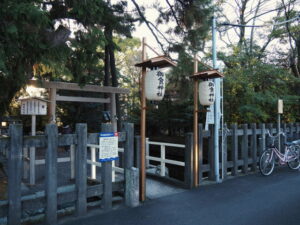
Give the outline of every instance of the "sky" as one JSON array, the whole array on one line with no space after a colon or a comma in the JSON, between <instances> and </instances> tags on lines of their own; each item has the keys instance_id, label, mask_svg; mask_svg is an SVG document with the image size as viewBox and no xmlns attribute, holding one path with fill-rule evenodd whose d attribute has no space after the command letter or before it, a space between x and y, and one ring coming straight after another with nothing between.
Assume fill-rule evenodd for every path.
<instances>
[{"instance_id":1,"label":"sky","mask_svg":"<svg viewBox=\"0 0 300 225\"><path fill-rule=\"evenodd\" d=\"M254 40L256 40L259 45L263 45L267 39L266 34L269 34L271 30L273 21L272 22L272 18L277 15L275 12L271 12L259 17L255 22L255 25L269 25L262 28L254 28ZM222 5L220 15L218 12L217 20L219 23L223 20L220 16L222 13L232 24L239 24L239 10L237 4L241 2L241 0L226 0ZM282 0L250 0L246 11L247 19L251 18L254 14L257 6L259 2L261 2L261 6L258 11L258 15L277 8L279 4ZM238 40L237 36L238 28L231 28L223 35L218 34L217 39L217 51L223 51L228 52L227 44L231 43L235 44ZM133 36L141 39L144 37L146 37L148 43L156 50L161 52L159 47L153 36L145 24L136 27L136 29L133 33ZM152 5L160 3L163 7L165 1L149 0L137 0L138 3L144 5L146 9L145 15L147 19L154 23L158 15L158 13L153 9ZM270 44L268 48L270 50L274 50L285 51L288 46L285 44L279 43L275 41ZM250 37L252 28L246 28L246 37ZM211 42L208 41L206 51L210 53L211 46ZM130 0L128 2L129 9L134 9L134 6ZM161 25L160 28L163 31L167 29L167 25ZM253 19L247 24L252 26ZM300 0L295 0L299 3L298 10L300 5ZM289 0L284 0L287 4L288 1ZM214 1L218 4L219 1ZM148 51L152 57L150 52Z\"/></svg>"}]
</instances>

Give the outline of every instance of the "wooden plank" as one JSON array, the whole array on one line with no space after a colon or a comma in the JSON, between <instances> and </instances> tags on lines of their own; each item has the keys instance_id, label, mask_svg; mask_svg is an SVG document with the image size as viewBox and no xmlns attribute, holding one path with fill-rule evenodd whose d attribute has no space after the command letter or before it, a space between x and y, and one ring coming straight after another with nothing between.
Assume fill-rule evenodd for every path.
<instances>
[{"instance_id":1,"label":"wooden plank","mask_svg":"<svg viewBox=\"0 0 300 225\"><path fill-rule=\"evenodd\" d=\"M243 132L242 145L242 159L244 160L244 164L242 168L243 173L247 174L248 172L248 132L247 134L248 128L248 124L243 124L242 126L243 130L244 134Z\"/></svg>"},{"instance_id":2,"label":"wooden plank","mask_svg":"<svg viewBox=\"0 0 300 225\"><path fill-rule=\"evenodd\" d=\"M298 121L296 124L296 139L300 139L300 124Z\"/></svg>"},{"instance_id":3,"label":"wooden plank","mask_svg":"<svg viewBox=\"0 0 300 225\"><path fill-rule=\"evenodd\" d=\"M203 183L202 182L203 177L203 173L201 169L201 168L203 164L203 124L199 124L198 128L199 132L198 134L199 138L198 136L199 142L198 140L199 152L199 176L198 181L199 179L199 184Z\"/></svg>"},{"instance_id":4,"label":"wooden plank","mask_svg":"<svg viewBox=\"0 0 300 225\"><path fill-rule=\"evenodd\" d=\"M30 80L28 83L28 84L36 87L45 88L54 88L64 90L83 91L91 92L110 93L129 94L130 92L130 90L128 89L112 87L108 86L90 85L88 84L82 87L80 87L77 83L57 82L52 81L50 82L44 81Z\"/></svg>"},{"instance_id":5,"label":"wooden plank","mask_svg":"<svg viewBox=\"0 0 300 225\"><path fill-rule=\"evenodd\" d=\"M112 132L117 132L117 121L118 117L117 119L116 103L116 95L115 93L111 93L110 96L110 109L111 117L111 121L113 128Z\"/></svg>"},{"instance_id":6,"label":"wooden plank","mask_svg":"<svg viewBox=\"0 0 300 225\"><path fill-rule=\"evenodd\" d=\"M54 86L53 88L50 88L50 93L49 97L50 96L49 110L48 114L49 112L49 121L47 122L51 123L55 123L56 119L56 96L57 90Z\"/></svg>"},{"instance_id":7,"label":"wooden plank","mask_svg":"<svg viewBox=\"0 0 300 225\"><path fill-rule=\"evenodd\" d=\"M56 97L56 101L69 102L78 102L95 103L110 103L110 99L108 98L99 98L85 97L69 96L62 96L57 94Z\"/></svg>"},{"instance_id":8,"label":"wooden plank","mask_svg":"<svg viewBox=\"0 0 300 225\"><path fill-rule=\"evenodd\" d=\"M101 180L103 184L103 192L104 190L102 201L102 206L105 211L112 209L112 162L110 161L106 162L104 162L102 163L101 172ZM114 129L112 124L106 124L102 123L101 126L101 132L113 132L113 128Z\"/></svg>"},{"instance_id":9,"label":"wooden plank","mask_svg":"<svg viewBox=\"0 0 300 225\"><path fill-rule=\"evenodd\" d=\"M123 130L126 134L126 140L124 146L124 168L125 168L129 169L135 165L133 165L134 163L134 124L132 123L125 123L123 126Z\"/></svg>"},{"instance_id":10,"label":"wooden plank","mask_svg":"<svg viewBox=\"0 0 300 225\"><path fill-rule=\"evenodd\" d=\"M10 137L0 137L0 153L4 154L5 151L8 147L9 149Z\"/></svg>"},{"instance_id":11,"label":"wooden plank","mask_svg":"<svg viewBox=\"0 0 300 225\"><path fill-rule=\"evenodd\" d=\"M253 161L252 164L252 171L255 172L257 171L257 137L256 130L257 132L256 125L254 122L253 124L251 124L252 133L251 144L252 149L251 153L251 157Z\"/></svg>"},{"instance_id":12,"label":"wooden plank","mask_svg":"<svg viewBox=\"0 0 300 225\"><path fill-rule=\"evenodd\" d=\"M284 138L283 139L283 145L286 141L287 143L287 131L288 133L287 125L285 122L283 125L283 131L285 134Z\"/></svg>"},{"instance_id":13,"label":"wooden plank","mask_svg":"<svg viewBox=\"0 0 300 225\"><path fill-rule=\"evenodd\" d=\"M22 212L35 211L42 209L45 207L46 202L45 195L46 197L45 191L39 191L32 194L26 195L21 197L22 207ZM63 205L67 203L71 203L76 201L77 195L76 189L75 185L65 185L67 186L62 186L57 188L57 194L58 196L57 203L59 206ZM86 194L87 198L94 197L98 197L103 195L103 184L97 184L95 185L89 186L88 185ZM7 213L5 210L8 206L8 201L0 201L0 213L1 213L0 217L3 217L7 215ZM113 191L117 191L121 192L123 190L124 186L124 182L123 181L113 182Z\"/></svg>"},{"instance_id":14,"label":"wooden plank","mask_svg":"<svg viewBox=\"0 0 300 225\"><path fill-rule=\"evenodd\" d=\"M75 156L75 176L76 192L77 198L75 208L76 206L76 212L77 216L83 216L86 214L87 210L87 199L86 195L87 187L87 137L87 125L85 124L76 124L77 143L76 147Z\"/></svg>"},{"instance_id":15,"label":"wooden plank","mask_svg":"<svg viewBox=\"0 0 300 225\"><path fill-rule=\"evenodd\" d=\"M139 205L139 170L136 168L132 167L130 168L125 168L125 202L126 206L133 207L135 207Z\"/></svg>"},{"instance_id":16,"label":"wooden plank","mask_svg":"<svg viewBox=\"0 0 300 225\"><path fill-rule=\"evenodd\" d=\"M294 134L293 127L294 127L293 123L290 123L288 124L289 128L289 133L288 138L289 136L289 141L295 140L294 139Z\"/></svg>"},{"instance_id":17,"label":"wooden plank","mask_svg":"<svg viewBox=\"0 0 300 225\"><path fill-rule=\"evenodd\" d=\"M209 125L210 136L209 139L209 147L208 160L210 167L209 176L208 174L209 179L215 181L215 174L216 174L214 170L215 166L214 165L214 152L215 154L214 149L214 125Z\"/></svg>"},{"instance_id":18,"label":"wooden plank","mask_svg":"<svg viewBox=\"0 0 300 225\"><path fill-rule=\"evenodd\" d=\"M22 157L22 153L23 145L22 141L23 135L23 129L22 125L17 124L9 125L9 129L10 141L9 146L8 169L8 200L9 204L8 215L8 225L17 225L21 224L21 187Z\"/></svg>"},{"instance_id":19,"label":"wooden plank","mask_svg":"<svg viewBox=\"0 0 300 225\"><path fill-rule=\"evenodd\" d=\"M187 188L192 188L193 186L193 133L187 133L185 137L185 147L186 145L185 154L185 162L184 175L184 179L186 187Z\"/></svg>"},{"instance_id":20,"label":"wooden plank","mask_svg":"<svg viewBox=\"0 0 300 225\"><path fill-rule=\"evenodd\" d=\"M232 124L232 157L233 163L232 176L236 176L238 172L238 167L237 163L238 159L238 138L237 131L238 129L237 124Z\"/></svg>"},{"instance_id":21,"label":"wooden plank","mask_svg":"<svg viewBox=\"0 0 300 225\"><path fill-rule=\"evenodd\" d=\"M260 139L259 156L261 156L261 155L266 148L266 130L265 125L263 122L261 125L260 123L260 128L261 132Z\"/></svg>"},{"instance_id":22,"label":"wooden plank","mask_svg":"<svg viewBox=\"0 0 300 225\"><path fill-rule=\"evenodd\" d=\"M50 225L58 223L57 222L57 155L58 139L58 135L57 126L54 124L48 124L46 127L47 144L46 159L46 177L45 182L46 182L45 186L46 192L46 215L45 219L46 219L45 223Z\"/></svg>"},{"instance_id":23,"label":"wooden plank","mask_svg":"<svg viewBox=\"0 0 300 225\"><path fill-rule=\"evenodd\" d=\"M227 135L223 135L223 141L222 139L223 143L222 142L223 146L223 153L222 160L223 168L221 165L222 169L222 177L223 179L227 179L227 164L228 158L227 139ZM227 130L227 125L225 125L225 126Z\"/></svg>"}]
</instances>

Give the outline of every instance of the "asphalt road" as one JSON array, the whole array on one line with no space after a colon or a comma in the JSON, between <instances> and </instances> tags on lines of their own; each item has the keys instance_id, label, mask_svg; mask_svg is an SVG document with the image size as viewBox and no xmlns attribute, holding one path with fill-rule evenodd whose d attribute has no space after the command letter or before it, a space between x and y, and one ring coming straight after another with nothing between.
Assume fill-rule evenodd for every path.
<instances>
[{"instance_id":1,"label":"asphalt road","mask_svg":"<svg viewBox=\"0 0 300 225\"><path fill-rule=\"evenodd\" d=\"M104 214L90 216L79 219L74 219L62 224L67 225L300 225L300 171L291 171L286 168L276 169L272 175L268 177L264 177L259 174L254 174L228 180L220 184L204 186L188 191L149 201L136 208L124 208Z\"/></svg>"}]
</instances>

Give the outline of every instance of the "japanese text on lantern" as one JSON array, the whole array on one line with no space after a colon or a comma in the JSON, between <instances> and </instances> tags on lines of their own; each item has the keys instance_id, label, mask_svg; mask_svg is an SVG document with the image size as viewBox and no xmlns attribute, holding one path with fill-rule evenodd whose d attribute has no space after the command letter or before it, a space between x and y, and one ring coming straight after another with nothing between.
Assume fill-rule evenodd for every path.
<instances>
[{"instance_id":1,"label":"japanese text on lantern","mask_svg":"<svg viewBox=\"0 0 300 225\"><path fill-rule=\"evenodd\" d=\"M214 102L214 83L213 82L209 82L209 102Z\"/></svg>"},{"instance_id":2,"label":"japanese text on lantern","mask_svg":"<svg viewBox=\"0 0 300 225\"><path fill-rule=\"evenodd\" d=\"M164 83L163 73L160 71L158 71L156 75L157 75L159 83L158 87L156 88L158 89L157 92L157 96L161 96L163 95Z\"/></svg>"}]
</instances>

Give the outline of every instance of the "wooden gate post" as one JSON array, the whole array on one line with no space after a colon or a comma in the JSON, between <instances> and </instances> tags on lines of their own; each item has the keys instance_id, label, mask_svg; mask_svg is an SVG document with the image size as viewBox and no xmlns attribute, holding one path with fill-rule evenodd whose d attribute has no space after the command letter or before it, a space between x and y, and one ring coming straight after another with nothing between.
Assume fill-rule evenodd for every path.
<instances>
[{"instance_id":1,"label":"wooden gate post","mask_svg":"<svg viewBox=\"0 0 300 225\"><path fill-rule=\"evenodd\" d=\"M76 124L76 131L77 143L75 153L75 174L76 196L76 212L77 216L83 216L86 214L87 210L87 199L86 195L87 191L87 126L86 124L78 123L80 124Z\"/></svg>"},{"instance_id":2,"label":"wooden gate post","mask_svg":"<svg viewBox=\"0 0 300 225\"><path fill-rule=\"evenodd\" d=\"M46 224L51 225L56 224L57 222L57 155L58 139L58 135L57 126L54 124L48 124L46 127L47 147L45 163L46 163L46 180L45 178L46 186L46 220Z\"/></svg>"},{"instance_id":3,"label":"wooden gate post","mask_svg":"<svg viewBox=\"0 0 300 225\"><path fill-rule=\"evenodd\" d=\"M9 204L8 213L8 225L21 225L21 182L22 160L23 134L23 129L22 125L17 124L17 125L14 124L9 127L10 140L9 147L8 170L8 200Z\"/></svg>"}]
</instances>

